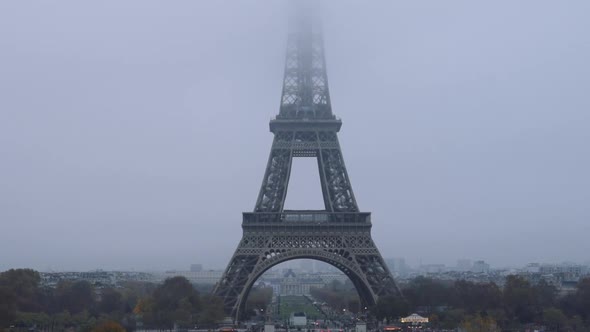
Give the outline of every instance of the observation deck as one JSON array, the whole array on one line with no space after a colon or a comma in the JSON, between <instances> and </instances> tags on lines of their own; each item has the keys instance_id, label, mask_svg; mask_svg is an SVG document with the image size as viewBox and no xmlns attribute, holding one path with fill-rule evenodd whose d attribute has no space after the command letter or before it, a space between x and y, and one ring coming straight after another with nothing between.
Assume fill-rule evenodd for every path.
<instances>
[{"instance_id":1,"label":"observation deck","mask_svg":"<svg viewBox=\"0 0 590 332\"><path fill-rule=\"evenodd\" d=\"M333 212L313 210L292 210L294 211L272 212L244 212L242 227L257 226L282 226L299 227L320 226L335 227L333 226L371 227L371 212Z\"/></svg>"}]
</instances>

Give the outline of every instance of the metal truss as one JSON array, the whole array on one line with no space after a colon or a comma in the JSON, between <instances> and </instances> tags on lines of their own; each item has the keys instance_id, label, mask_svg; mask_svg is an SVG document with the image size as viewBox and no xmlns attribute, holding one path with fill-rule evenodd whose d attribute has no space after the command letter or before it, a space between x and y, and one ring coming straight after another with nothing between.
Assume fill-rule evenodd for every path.
<instances>
[{"instance_id":1,"label":"metal truss","mask_svg":"<svg viewBox=\"0 0 590 332\"><path fill-rule=\"evenodd\" d=\"M273 266L289 260L306 258L319 260L332 265L347 275L355 286L364 306L374 305L379 296L391 295L402 296L370 235L370 222L354 227L328 224L318 225L293 224L287 227L283 225L267 226L261 228L256 225L244 224L244 235L224 275L216 288L216 295L223 297L225 310L236 320L254 282L267 270Z\"/></svg>"},{"instance_id":2,"label":"metal truss","mask_svg":"<svg viewBox=\"0 0 590 332\"><path fill-rule=\"evenodd\" d=\"M317 21L310 15L299 16L289 35L280 112L270 123L270 129L275 135L259 194L253 212L243 213L243 236L222 278L215 288L214 293L223 299L226 313L237 320L253 284L266 270L284 261L303 258L320 260L336 267L348 276L355 286L363 303L372 306L381 295L402 296L371 237L371 226L370 213L359 211L345 165L337 135L341 126L341 121L335 118L331 110L321 32ZM284 211L284 205L291 171L292 160L297 157L311 157L317 160L325 209L321 211Z\"/></svg>"},{"instance_id":3,"label":"metal truss","mask_svg":"<svg viewBox=\"0 0 590 332\"><path fill-rule=\"evenodd\" d=\"M280 112L277 118L288 119L306 118L319 119L329 119L333 118L330 101L322 35L320 21L310 10L291 18L290 29L287 42L287 47Z\"/></svg>"},{"instance_id":4,"label":"metal truss","mask_svg":"<svg viewBox=\"0 0 590 332\"><path fill-rule=\"evenodd\" d=\"M282 130L276 132L262 185L254 212L275 212L282 211L286 195L293 157L316 157L318 164L325 207L327 211L338 212L357 212L358 208L348 176L340 148L336 132L332 131L313 131L309 130L297 131L286 131Z\"/></svg>"}]
</instances>

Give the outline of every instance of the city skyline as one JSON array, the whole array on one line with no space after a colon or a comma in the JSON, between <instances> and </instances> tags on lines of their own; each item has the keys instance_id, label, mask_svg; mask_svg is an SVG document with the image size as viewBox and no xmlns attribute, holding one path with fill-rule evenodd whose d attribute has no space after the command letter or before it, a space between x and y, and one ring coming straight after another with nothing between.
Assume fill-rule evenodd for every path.
<instances>
[{"instance_id":1,"label":"city skyline","mask_svg":"<svg viewBox=\"0 0 590 332\"><path fill-rule=\"evenodd\" d=\"M491 270L516 270L525 269L529 266L585 266L590 268L590 261L584 261L582 262L570 260L554 261L533 261L522 264L507 265L505 264L496 265L484 260L461 258L449 261L449 263L439 262L433 262L409 261L402 257L389 257L385 256L384 259L392 272L398 272L396 268L392 267L392 262L398 260L402 260L405 269L409 271L420 271L425 268L436 266L444 267L444 270L451 271L461 271L465 267L461 265L467 263L471 265L476 262L482 262L489 265ZM90 272L94 271L133 272L164 273L187 272L194 271L192 266L197 265L201 267L198 271L222 271L226 268L221 262L217 265L207 265L191 263L187 265L171 266L163 268L151 268L141 269L126 267L110 268L106 268L99 266L91 267L84 269L64 269L48 267L39 269L35 268L32 269L47 273L58 272ZM341 271L327 263L318 260L308 259L295 259L278 264L267 271L281 271L291 269L301 271L318 272L330 270ZM33 268L31 267L12 267L9 269L24 268ZM315 267L310 270L309 265Z\"/></svg>"},{"instance_id":2,"label":"city skyline","mask_svg":"<svg viewBox=\"0 0 590 332\"><path fill-rule=\"evenodd\" d=\"M51 4L1 3L0 8L2 51L0 55L0 220L3 224L0 270L22 267L61 270L119 269L162 270L186 266L197 260L204 265L224 267L240 238L241 212L253 210L270 144L267 120L278 112L285 46L285 4L258 2L229 4L181 1L172 6L153 1L107 2L81 5L70 0ZM373 237L384 257L405 257L408 262L453 264L457 259L483 260L495 266L570 260L585 264L590 258L590 205L589 101L587 94L590 83L588 22L584 14L590 7L586 1L573 1L566 6L549 1L497 2L490 4L467 4L456 1L434 4L375 2L361 5L346 1L325 1L323 9L327 64L334 113L344 121L340 136L348 169L361 210L372 212ZM295 165L287 199L292 208L322 205L318 180L308 181L317 171L317 165L304 161Z\"/></svg>"}]
</instances>

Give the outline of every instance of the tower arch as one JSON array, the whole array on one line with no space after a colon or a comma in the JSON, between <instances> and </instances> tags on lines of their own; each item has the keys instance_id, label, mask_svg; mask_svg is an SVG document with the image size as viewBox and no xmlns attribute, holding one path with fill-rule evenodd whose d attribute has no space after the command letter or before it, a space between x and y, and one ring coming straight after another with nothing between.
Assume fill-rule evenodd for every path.
<instances>
[{"instance_id":1,"label":"tower arch","mask_svg":"<svg viewBox=\"0 0 590 332\"><path fill-rule=\"evenodd\" d=\"M373 241L370 234L371 225L367 213L361 214L365 218L360 218L358 213L338 215L332 219L333 213L290 211L273 218L266 214L261 222L259 213L244 213L243 237L222 278L215 288L215 294L223 298L226 313L233 319L237 319L239 311L242 307L253 284L265 271L283 262L296 259L312 259L325 262L337 268L351 279L364 305L371 305L376 303L379 297L387 295L401 297L401 293ZM301 222L301 220L323 220L326 216L328 221L316 222ZM296 220L291 222L285 220Z\"/></svg>"},{"instance_id":2,"label":"tower arch","mask_svg":"<svg viewBox=\"0 0 590 332\"><path fill-rule=\"evenodd\" d=\"M245 284L243 293L238 300L236 304L235 314L237 319L240 314L244 310L250 291L257 280L261 278L264 273L270 269L283 263L294 260L305 259L309 259L324 262L336 268L349 278L356 290L362 305L363 306L373 306L376 302L375 297L370 287L363 278L363 274L353 271L354 265L343 261L335 257L332 258L326 255L321 255L297 252L288 252L284 254L275 256L265 261L260 267Z\"/></svg>"}]
</instances>

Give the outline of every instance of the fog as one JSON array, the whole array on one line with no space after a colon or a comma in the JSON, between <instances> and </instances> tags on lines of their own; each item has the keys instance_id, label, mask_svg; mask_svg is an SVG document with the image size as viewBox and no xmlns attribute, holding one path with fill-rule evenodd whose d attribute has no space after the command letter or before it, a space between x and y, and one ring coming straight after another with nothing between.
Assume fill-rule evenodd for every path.
<instances>
[{"instance_id":1,"label":"fog","mask_svg":"<svg viewBox=\"0 0 590 332\"><path fill-rule=\"evenodd\" d=\"M278 113L284 64L288 4L282 1L160 1L144 0L80 2L72 1L1 1L0 10L0 269L30 267L43 270L132 269L142 270L185 269L193 262L209 268L224 268L241 238L241 212L254 209L272 141L267 122ZM373 237L384 257L405 257L409 263L454 263L460 258L483 259L495 266L518 265L534 262L589 261L590 244L590 64L590 2L584 0L563 2L546 0L500 1L332 1L321 2L332 110L344 122L339 137L348 171L360 209L372 213ZM317 169L297 159L286 201L296 207L321 207Z\"/></svg>"}]
</instances>

